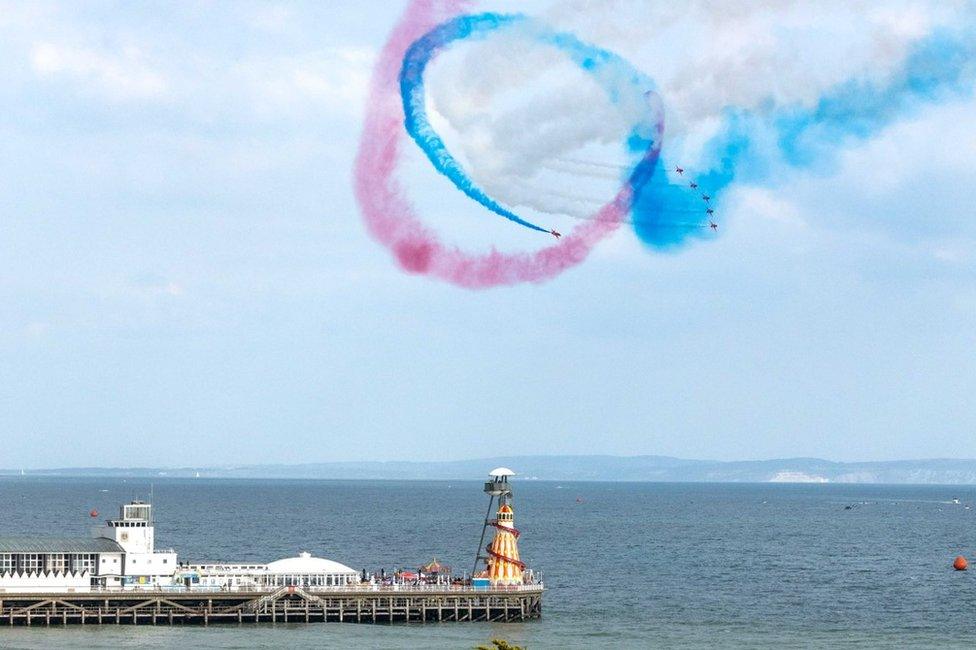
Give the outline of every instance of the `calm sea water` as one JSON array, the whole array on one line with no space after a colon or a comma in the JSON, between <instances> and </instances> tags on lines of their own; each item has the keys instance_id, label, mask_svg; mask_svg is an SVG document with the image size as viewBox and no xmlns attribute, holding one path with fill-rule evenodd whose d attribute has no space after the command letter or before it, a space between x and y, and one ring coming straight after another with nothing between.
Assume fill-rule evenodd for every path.
<instances>
[{"instance_id":1,"label":"calm sea water","mask_svg":"<svg viewBox=\"0 0 976 650\"><path fill-rule=\"evenodd\" d=\"M531 648L654 647L889 647L973 646L976 642L976 571L954 572L949 566L955 554L976 555L976 488L907 486L579 483L521 482L516 484L516 525L521 529L520 552L530 565L542 571L547 585L543 620L517 624L356 625L348 624L182 627L0 628L0 646L7 648L170 647L471 648L496 635ZM487 503L479 482L255 481L199 480L156 480L157 546L177 548L183 561L270 561L306 550L357 568L414 567L434 557L469 571ZM87 534L90 508L112 516L121 501L149 495L147 480L42 478L0 478L0 534Z\"/></svg>"}]
</instances>

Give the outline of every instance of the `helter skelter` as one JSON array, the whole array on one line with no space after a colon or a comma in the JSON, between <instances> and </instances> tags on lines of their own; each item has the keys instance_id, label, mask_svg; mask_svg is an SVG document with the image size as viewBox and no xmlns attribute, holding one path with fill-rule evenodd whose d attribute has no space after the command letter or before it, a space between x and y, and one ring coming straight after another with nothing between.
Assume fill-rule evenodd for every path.
<instances>
[{"instance_id":1,"label":"helter skelter","mask_svg":"<svg viewBox=\"0 0 976 650\"><path fill-rule=\"evenodd\" d=\"M513 490L507 478L515 474L508 468L500 467L489 473L491 479L485 483L484 491L490 498L485 520L472 575L476 579L488 579L491 585L523 585L523 573L526 565L520 560L517 543L520 533L514 526L514 513L510 502L513 496ZM483 546L488 527L495 527L495 534L490 544ZM490 518L493 504L497 496L499 504L495 519ZM483 559L485 563L485 570L479 573L478 566Z\"/></svg>"}]
</instances>

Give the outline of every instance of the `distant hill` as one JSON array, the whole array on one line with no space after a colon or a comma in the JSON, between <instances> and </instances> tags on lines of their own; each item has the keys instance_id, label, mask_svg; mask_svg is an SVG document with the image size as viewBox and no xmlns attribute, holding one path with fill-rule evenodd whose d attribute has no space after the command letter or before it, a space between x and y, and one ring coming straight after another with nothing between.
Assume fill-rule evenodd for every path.
<instances>
[{"instance_id":1,"label":"distant hill","mask_svg":"<svg viewBox=\"0 0 976 650\"><path fill-rule=\"evenodd\" d=\"M454 461L327 462L291 465L273 464L219 467L139 468L57 468L27 471L27 475L149 477L263 478L328 479L398 479L403 480L480 479L497 466L512 467L522 479L604 481L721 482L816 482L928 484L976 484L976 459L943 459L845 463L813 458L798 458L746 461L687 460L662 456L629 456L588 455L584 456L512 456ZM19 475L21 470L0 470L2 475Z\"/></svg>"}]
</instances>

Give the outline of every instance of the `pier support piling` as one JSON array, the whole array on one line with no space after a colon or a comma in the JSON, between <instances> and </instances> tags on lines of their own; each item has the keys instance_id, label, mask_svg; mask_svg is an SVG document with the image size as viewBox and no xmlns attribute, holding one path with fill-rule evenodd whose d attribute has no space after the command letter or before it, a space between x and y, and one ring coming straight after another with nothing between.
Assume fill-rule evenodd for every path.
<instances>
[{"instance_id":1,"label":"pier support piling","mask_svg":"<svg viewBox=\"0 0 976 650\"><path fill-rule=\"evenodd\" d=\"M44 625L99 624L195 624L261 622L337 622L386 623L445 621L503 621L526 620L541 617L541 587L487 589L446 588L442 591L428 588L411 589L402 587L394 592L375 588L311 591L301 589L266 592L225 592L202 595L186 592L119 591L110 595L77 593L41 594L5 594L0 603L0 624L33 626L38 622Z\"/></svg>"}]
</instances>

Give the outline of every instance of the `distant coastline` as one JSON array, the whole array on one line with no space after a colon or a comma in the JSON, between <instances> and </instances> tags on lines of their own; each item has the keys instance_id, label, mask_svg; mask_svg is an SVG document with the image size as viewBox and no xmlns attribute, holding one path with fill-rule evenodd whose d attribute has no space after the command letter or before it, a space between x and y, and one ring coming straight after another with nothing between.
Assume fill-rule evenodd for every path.
<instances>
[{"instance_id":1,"label":"distant coastline","mask_svg":"<svg viewBox=\"0 0 976 650\"><path fill-rule=\"evenodd\" d=\"M95 467L60 468L24 470L11 468L0 470L0 476L54 476L77 477L150 477L193 478L416 480L481 480L489 467L510 466L517 470L521 480L586 481L709 482L844 483L877 484L976 484L976 459L943 459L855 462L842 462L811 458L795 458L743 461L688 460L663 456L554 455L550 456L511 456L453 461L378 461L243 465L231 466L99 468Z\"/></svg>"}]
</instances>

